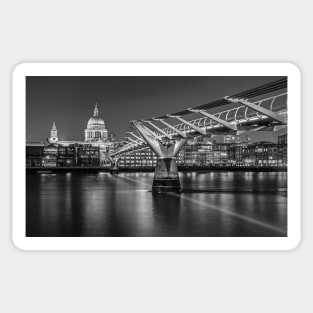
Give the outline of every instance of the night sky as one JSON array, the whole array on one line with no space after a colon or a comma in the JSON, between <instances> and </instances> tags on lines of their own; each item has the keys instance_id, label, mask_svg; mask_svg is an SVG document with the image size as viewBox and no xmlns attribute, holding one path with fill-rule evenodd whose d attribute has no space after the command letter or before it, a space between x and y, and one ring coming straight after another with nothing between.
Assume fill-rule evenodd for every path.
<instances>
[{"instance_id":1,"label":"night sky","mask_svg":"<svg viewBox=\"0 0 313 313\"><path fill-rule=\"evenodd\" d=\"M117 136L117 140L121 140L128 129L130 120L135 120L172 113L218 99L225 96L230 95L276 80L282 77L190 77L61 77L27 77L26 84L26 135L28 141L42 141L49 136L52 123L55 122L58 130L59 140L84 140L84 133L88 120L93 114L95 103L98 102L99 115L104 119L107 128ZM276 141L277 134L261 132L249 133L253 141L265 140Z\"/></svg>"}]
</instances>

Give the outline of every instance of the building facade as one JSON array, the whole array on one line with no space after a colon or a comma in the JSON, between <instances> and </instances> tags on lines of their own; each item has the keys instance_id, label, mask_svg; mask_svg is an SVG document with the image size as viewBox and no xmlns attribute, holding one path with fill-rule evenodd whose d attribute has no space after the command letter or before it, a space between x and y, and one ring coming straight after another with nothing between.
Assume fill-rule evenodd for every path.
<instances>
[{"instance_id":1,"label":"building facade","mask_svg":"<svg viewBox=\"0 0 313 313\"><path fill-rule=\"evenodd\" d=\"M142 168L155 167L157 162L157 158L153 151L148 147L147 147L129 153L122 156L119 161L119 167L126 168Z\"/></svg>"},{"instance_id":2,"label":"building facade","mask_svg":"<svg viewBox=\"0 0 313 313\"><path fill-rule=\"evenodd\" d=\"M89 144L69 144L65 145L61 144L51 144L39 143L37 144L28 144L26 147L26 167L76 167L74 166L83 167L95 167L100 166L100 148Z\"/></svg>"},{"instance_id":3,"label":"building facade","mask_svg":"<svg viewBox=\"0 0 313 313\"><path fill-rule=\"evenodd\" d=\"M222 167L226 166L239 167L287 167L287 145L285 144L268 142L246 143L214 143L200 142L196 140L188 140L187 144L182 149L177 158L177 162L178 166L186 168L199 167ZM148 148L142 148L142 149L131 152L122 156L119 162L120 167L132 168L153 167L156 165L156 155Z\"/></svg>"}]
</instances>

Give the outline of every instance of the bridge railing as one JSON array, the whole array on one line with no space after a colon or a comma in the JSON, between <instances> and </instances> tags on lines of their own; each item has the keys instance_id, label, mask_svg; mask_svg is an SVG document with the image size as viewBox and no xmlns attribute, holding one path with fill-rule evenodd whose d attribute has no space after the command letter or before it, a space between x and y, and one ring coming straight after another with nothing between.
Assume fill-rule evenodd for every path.
<instances>
[{"instance_id":1,"label":"bridge railing","mask_svg":"<svg viewBox=\"0 0 313 313\"><path fill-rule=\"evenodd\" d=\"M235 107L212 114L213 115L230 123L234 124L247 122L252 121L257 119L266 118L266 116L262 115L247 107L243 105L240 105ZM287 92L283 93L253 102L253 103L257 105L268 109L274 112L278 112L280 114L284 114L287 110ZM218 123L207 117L200 117L188 122L202 128L209 129L222 127L222 125ZM187 133L193 132L195 131L191 127L184 123L179 123L172 126L176 129ZM161 129L169 135L175 135L175 131L168 127ZM164 135L156 131L152 131L158 136L161 137L165 137ZM284 100L282 101L276 101L278 100Z\"/></svg>"}]
</instances>

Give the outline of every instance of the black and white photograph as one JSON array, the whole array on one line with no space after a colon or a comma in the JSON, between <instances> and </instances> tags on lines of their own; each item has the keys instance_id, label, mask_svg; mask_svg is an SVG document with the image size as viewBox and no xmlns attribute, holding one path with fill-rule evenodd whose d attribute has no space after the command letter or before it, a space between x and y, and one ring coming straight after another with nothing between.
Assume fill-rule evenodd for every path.
<instances>
[{"instance_id":1,"label":"black and white photograph","mask_svg":"<svg viewBox=\"0 0 313 313\"><path fill-rule=\"evenodd\" d=\"M0 70L1 162L1 222L0 312L11 313L293 313L313 313L310 283L313 279L312 176L312 122L313 110L311 88L313 83L312 6L311 1L183 1L179 0L143 1L69 0L65 1L13 0L0 2L1 46Z\"/></svg>"},{"instance_id":2,"label":"black and white photograph","mask_svg":"<svg viewBox=\"0 0 313 313\"><path fill-rule=\"evenodd\" d=\"M288 212L287 208L288 196L288 76L245 76L26 76L26 83L26 237L288 237Z\"/></svg>"}]
</instances>

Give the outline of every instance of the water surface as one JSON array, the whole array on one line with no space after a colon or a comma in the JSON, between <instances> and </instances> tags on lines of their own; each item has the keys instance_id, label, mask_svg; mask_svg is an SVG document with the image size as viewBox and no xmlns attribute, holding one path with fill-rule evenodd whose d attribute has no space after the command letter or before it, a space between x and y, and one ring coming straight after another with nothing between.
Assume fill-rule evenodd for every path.
<instances>
[{"instance_id":1,"label":"water surface","mask_svg":"<svg viewBox=\"0 0 313 313\"><path fill-rule=\"evenodd\" d=\"M27 173L26 180L27 191L26 202L26 236L33 236L142 236L196 236L200 237L211 236L274 236L287 236L287 172L217 172L189 172L179 173L183 190L182 194L152 194L151 189L153 177L153 173L121 173L117 175L112 175L108 173L84 173L76 172L68 173L46 174Z\"/></svg>"}]
</instances>

